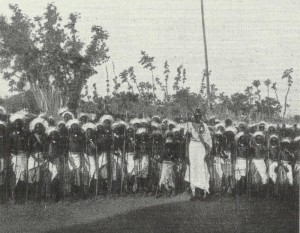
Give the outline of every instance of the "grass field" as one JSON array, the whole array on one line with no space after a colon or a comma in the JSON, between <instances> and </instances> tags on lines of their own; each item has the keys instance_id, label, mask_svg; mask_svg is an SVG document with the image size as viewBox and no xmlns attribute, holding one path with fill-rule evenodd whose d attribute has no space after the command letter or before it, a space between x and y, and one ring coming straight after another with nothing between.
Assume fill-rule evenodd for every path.
<instances>
[{"instance_id":1,"label":"grass field","mask_svg":"<svg viewBox=\"0 0 300 233\"><path fill-rule=\"evenodd\" d=\"M0 205L0 232L119 232L140 232L144 233L151 232L186 232L190 233L195 232L254 232L260 233L265 232L275 233L280 232L289 233L298 232L299 216L299 211L298 204L263 198L251 198L241 197L237 198L229 196L225 197L221 197L215 196L203 201L189 201L187 194L170 198L162 198L135 196L112 198L100 198L97 200L86 200L73 203L68 202L44 205L45 204L11 205Z\"/></svg>"}]
</instances>

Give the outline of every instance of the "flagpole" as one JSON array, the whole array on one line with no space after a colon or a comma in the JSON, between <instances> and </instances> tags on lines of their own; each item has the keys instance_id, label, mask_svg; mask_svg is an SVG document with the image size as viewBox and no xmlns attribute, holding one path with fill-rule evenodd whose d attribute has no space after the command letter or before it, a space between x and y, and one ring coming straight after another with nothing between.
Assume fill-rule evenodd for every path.
<instances>
[{"instance_id":1,"label":"flagpole","mask_svg":"<svg viewBox=\"0 0 300 233\"><path fill-rule=\"evenodd\" d=\"M209 75L208 58L207 50L206 35L205 27L204 12L204 7L203 0L201 0L201 7L202 23L203 35L204 51L205 65L205 69L204 76L206 76L207 95L207 101L208 113L210 110L210 86Z\"/></svg>"}]
</instances>

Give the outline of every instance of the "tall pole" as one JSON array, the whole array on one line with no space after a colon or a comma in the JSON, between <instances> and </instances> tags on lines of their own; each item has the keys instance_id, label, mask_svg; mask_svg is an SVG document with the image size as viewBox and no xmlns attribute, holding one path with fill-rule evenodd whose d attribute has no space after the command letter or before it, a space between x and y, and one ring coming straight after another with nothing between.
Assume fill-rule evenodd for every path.
<instances>
[{"instance_id":1,"label":"tall pole","mask_svg":"<svg viewBox=\"0 0 300 233\"><path fill-rule=\"evenodd\" d=\"M206 34L205 28L204 13L204 9L203 0L201 0L201 6L202 22L203 36L204 48L205 66L205 70L204 75L206 76L207 92L207 101L208 111L210 111L210 85L209 76L208 59L207 51Z\"/></svg>"}]
</instances>

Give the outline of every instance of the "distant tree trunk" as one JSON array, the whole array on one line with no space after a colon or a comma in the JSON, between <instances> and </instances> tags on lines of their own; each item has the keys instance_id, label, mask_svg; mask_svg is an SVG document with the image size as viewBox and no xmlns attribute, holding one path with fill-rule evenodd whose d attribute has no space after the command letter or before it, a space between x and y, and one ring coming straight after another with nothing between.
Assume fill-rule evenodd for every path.
<instances>
[{"instance_id":1,"label":"distant tree trunk","mask_svg":"<svg viewBox=\"0 0 300 233\"><path fill-rule=\"evenodd\" d=\"M156 103L155 92L154 79L153 70L151 70L152 79L152 83L153 95L153 102L155 106Z\"/></svg>"},{"instance_id":2,"label":"distant tree trunk","mask_svg":"<svg viewBox=\"0 0 300 233\"><path fill-rule=\"evenodd\" d=\"M268 117L270 120L271 115L270 117L271 114L270 113L270 106L269 93L269 85L267 90L268 98Z\"/></svg>"},{"instance_id":3,"label":"distant tree trunk","mask_svg":"<svg viewBox=\"0 0 300 233\"><path fill-rule=\"evenodd\" d=\"M283 118L284 120L285 116L287 107L287 98L290 90L290 86L289 85L287 92L285 96L285 100L284 107Z\"/></svg>"},{"instance_id":4,"label":"distant tree trunk","mask_svg":"<svg viewBox=\"0 0 300 233\"><path fill-rule=\"evenodd\" d=\"M59 108L64 107L67 101L67 96L63 96L59 90L50 85L49 86L44 88L40 87L36 83L32 83L30 84L31 90L38 105L38 106L42 112L47 112L45 113L53 114L57 113L57 112Z\"/></svg>"}]
</instances>

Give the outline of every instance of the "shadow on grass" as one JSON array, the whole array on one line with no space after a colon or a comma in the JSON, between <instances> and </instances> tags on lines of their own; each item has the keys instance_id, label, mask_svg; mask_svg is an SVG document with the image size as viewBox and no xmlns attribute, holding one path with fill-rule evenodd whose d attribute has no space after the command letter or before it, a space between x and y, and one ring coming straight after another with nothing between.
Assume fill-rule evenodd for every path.
<instances>
[{"instance_id":1,"label":"shadow on grass","mask_svg":"<svg viewBox=\"0 0 300 233\"><path fill-rule=\"evenodd\" d=\"M174 203L157 206L149 207L102 219L88 224L76 225L48 232L99 232L103 233L110 232L118 233L120 232L124 233L128 232L132 233L139 232L146 233L151 232L156 233L161 232L165 233L170 232L189 232L187 233L200 232L206 233L213 232L257 232L261 233L266 232L274 233L281 232L288 233L298 232L298 224L299 220L297 204L287 203L285 204L276 200L269 200L256 198L251 200L244 198L228 198L216 198L209 200L203 201Z\"/></svg>"}]
</instances>

